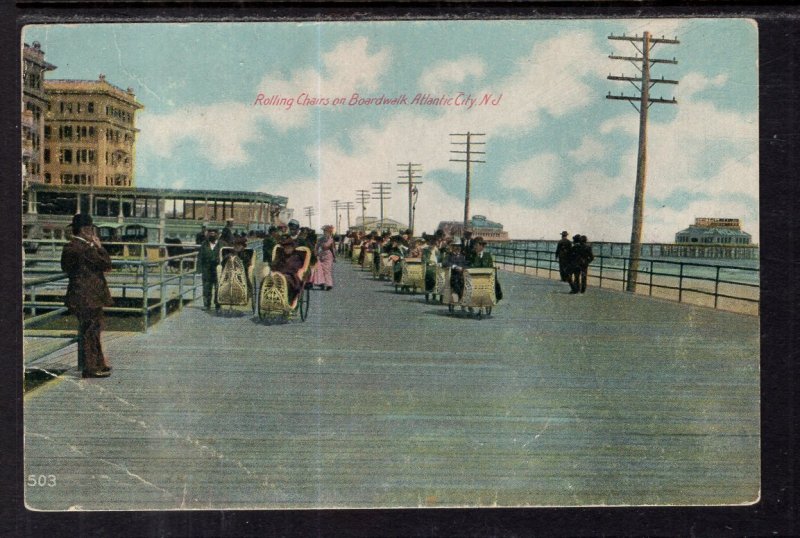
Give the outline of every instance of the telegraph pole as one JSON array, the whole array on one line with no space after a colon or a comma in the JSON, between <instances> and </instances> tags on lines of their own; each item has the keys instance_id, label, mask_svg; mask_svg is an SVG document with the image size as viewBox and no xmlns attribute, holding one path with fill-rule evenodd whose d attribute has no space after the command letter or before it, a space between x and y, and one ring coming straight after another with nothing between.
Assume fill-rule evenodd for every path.
<instances>
[{"instance_id":1,"label":"telegraph pole","mask_svg":"<svg viewBox=\"0 0 800 538\"><path fill-rule=\"evenodd\" d=\"M405 178L408 180L403 182L398 182L399 185L408 185L408 218L409 228L412 232L412 237L414 230L414 214L414 204L413 200L415 192L418 192L415 186L423 183L420 181L413 181L420 178L421 169L421 165L409 162L407 163L398 163L398 172L405 173L406 175L397 176L401 179Z\"/></svg>"},{"instance_id":2,"label":"telegraph pole","mask_svg":"<svg viewBox=\"0 0 800 538\"><path fill-rule=\"evenodd\" d=\"M655 46L659 44L679 45L678 39L652 38L649 32L644 32L643 36L609 36L608 40L627 41L642 55L630 57L626 56L609 55L609 59L629 61L640 71L641 77L614 76L609 74L609 80L630 82L639 93L639 95L628 96L621 93L617 96L610 93L605 98L615 100L627 100L639 113L639 142L637 162L637 172L631 233L629 271L627 277L626 290L635 293L641 249L647 157L647 123L649 107L654 103L667 104L677 104L676 99L650 98L650 90L657 84L668 84L677 85L679 81L651 77L651 66L658 63L676 65L678 60L651 58L650 54Z\"/></svg>"},{"instance_id":3,"label":"telegraph pole","mask_svg":"<svg viewBox=\"0 0 800 538\"><path fill-rule=\"evenodd\" d=\"M335 224L337 232L338 234L339 230L339 210L341 206L340 205L340 200L337 199L332 201L332 206L335 210Z\"/></svg>"},{"instance_id":4,"label":"telegraph pole","mask_svg":"<svg viewBox=\"0 0 800 538\"><path fill-rule=\"evenodd\" d=\"M369 202L370 198L370 190L360 189L356 190L357 196L357 201L360 203L362 212L362 225L366 231L365 214L366 206Z\"/></svg>"},{"instance_id":5,"label":"telegraph pole","mask_svg":"<svg viewBox=\"0 0 800 538\"><path fill-rule=\"evenodd\" d=\"M347 218L348 230L350 227L351 222L350 217L350 210L355 208L353 202L345 202L339 207L345 209L347 213Z\"/></svg>"},{"instance_id":6,"label":"telegraph pole","mask_svg":"<svg viewBox=\"0 0 800 538\"><path fill-rule=\"evenodd\" d=\"M311 217L317 214L314 207L312 206L306 206L308 207L304 207L304 214L309 217L309 227L312 227L312 221Z\"/></svg>"},{"instance_id":7,"label":"telegraph pole","mask_svg":"<svg viewBox=\"0 0 800 538\"><path fill-rule=\"evenodd\" d=\"M451 162L466 162L466 185L463 229L466 230L468 226L470 217L469 211L471 184L471 167L472 163L485 163L485 161L474 159L472 155L485 155L485 151L480 151L473 149L474 145L484 150L481 146L485 146L485 142L472 140L475 137L482 137L486 135L482 133L451 133L450 136L459 137L465 137L465 139L456 139L450 143L458 147L465 146L465 149L451 149L450 152L458 157L463 156L463 158L450 158Z\"/></svg>"},{"instance_id":8,"label":"telegraph pole","mask_svg":"<svg viewBox=\"0 0 800 538\"><path fill-rule=\"evenodd\" d=\"M391 198L390 194L391 186L391 182L371 182L374 185L372 198L380 200L380 230L383 231L384 221L384 200L387 200Z\"/></svg>"}]
</instances>

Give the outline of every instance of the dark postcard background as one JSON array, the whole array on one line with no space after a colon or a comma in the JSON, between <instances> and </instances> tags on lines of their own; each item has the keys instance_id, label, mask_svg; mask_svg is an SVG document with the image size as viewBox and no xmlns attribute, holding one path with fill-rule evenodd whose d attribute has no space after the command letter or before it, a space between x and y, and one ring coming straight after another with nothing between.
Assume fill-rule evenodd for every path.
<instances>
[{"instance_id":1,"label":"dark postcard background","mask_svg":"<svg viewBox=\"0 0 800 538\"><path fill-rule=\"evenodd\" d=\"M0 536L481 536L794 536L800 534L797 519L797 354L798 228L798 128L800 52L800 20L790 3L769 5L739 2L667 3L618 2L442 3L333 3L329 4L246 2L76 2L24 1L0 5L4 31L0 32L2 119L0 211L3 237L0 259L0 324L2 328L2 374L0 378L4 433L0 438ZM19 105L20 101L20 29L26 22L56 22L157 20L161 22L264 18L405 18L409 16L420 18L594 17L750 17L758 21L760 49L760 175L762 339L762 500L754 506L714 508L460 509L392 510L48 513L28 512L23 505L22 378L18 362L22 352L20 243L21 221Z\"/></svg>"}]
</instances>

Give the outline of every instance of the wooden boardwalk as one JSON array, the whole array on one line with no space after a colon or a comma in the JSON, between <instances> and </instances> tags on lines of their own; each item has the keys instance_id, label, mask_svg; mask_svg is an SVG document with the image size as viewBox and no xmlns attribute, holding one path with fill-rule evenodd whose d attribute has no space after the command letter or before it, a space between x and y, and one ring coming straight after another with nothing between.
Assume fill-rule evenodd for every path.
<instances>
[{"instance_id":1,"label":"wooden boardwalk","mask_svg":"<svg viewBox=\"0 0 800 538\"><path fill-rule=\"evenodd\" d=\"M25 476L48 483L25 488L28 507L41 510L370 507L521 506L742 504L756 501L759 494L759 318L599 289L574 297L561 282L501 272L506 297L488 320L446 315L446 307L425 303L422 296L396 295L392 287L340 261L333 292L313 291L309 320L265 326L249 315L217 317L193 306L155 326L148 334L130 334L106 341L114 371L111 379L81 380L74 370L25 395Z\"/></svg>"}]
</instances>

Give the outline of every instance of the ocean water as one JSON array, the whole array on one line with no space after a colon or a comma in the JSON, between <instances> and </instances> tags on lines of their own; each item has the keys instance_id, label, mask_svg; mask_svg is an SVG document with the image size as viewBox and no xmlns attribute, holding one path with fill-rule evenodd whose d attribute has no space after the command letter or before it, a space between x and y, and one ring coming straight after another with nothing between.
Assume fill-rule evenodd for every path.
<instances>
[{"instance_id":1,"label":"ocean water","mask_svg":"<svg viewBox=\"0 0 800 538\"><path fill-rule=\"evenodd\" d=\"M759 273L760 265L759 259L740 259L685 257L649 256L645 254L640 260L639 269L640 275L652 273L656 276L672 276L677 277L682 273L685 278L706 279L713 280L717 278L718 270L720 282L754 285L758 285L760 281ZM527 267L557 270L557 263L554 256L556 241L529 241L509 244L507 248L517 247L517 263L521 266L523 262L520 258L523 249L528 248ZM592 244L595 257L592 267L596 272L601 264L604 269L622 269L627 263L628 245L614 244ZM503 247L493 246L489 248L502 263ZM650 247L645 247L646 254ZM612 248L614 255L610 255ZM537 264L537 250L539 259Z\"/></svg>"}]
</instances>

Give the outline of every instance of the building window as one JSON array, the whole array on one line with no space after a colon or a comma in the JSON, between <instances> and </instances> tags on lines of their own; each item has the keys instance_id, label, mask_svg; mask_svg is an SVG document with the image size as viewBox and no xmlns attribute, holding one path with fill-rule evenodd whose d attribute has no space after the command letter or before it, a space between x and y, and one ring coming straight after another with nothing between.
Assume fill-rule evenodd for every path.
<instances>
[{"instance_id":1,"label":"building window","mask_svg":"<svg viewBox=\"0 0 800 538\"><path fill-rule=\"evenodd\" d=\"M71 184L73 183L73 179L72 174L62 174L61 177L62 184Z\"/></svg>"},{"instance_id":2,"label":"building window","mask_svg":"<svg viewBox=\"0 0 800 538\"><path fill-rule=\"evenodd\" d=\"M48 125L47 124L44 128L44 137L47 141L48 140L51 138L51 127Z\"/></svg>"},{"instance_id":3,"label":"building window","mask_svg":"<svg viewBox=\"0 0 800 538\"><path fill-rule=\"evenodd\" d=\"M81 113L82 109L81 111L82 106L81 108L81 104L79 101L77 104L77 113Z\"/></svg>"},{"instance_id":4,"label":"building window","mask_svg":"<svg viewBox=\"0 0 800 538\"><path fill-rule=\"evenodd\" d=\"M90 163L94 163L95 161L95 151L93 150L89 150L88 153L88 162Z\"/></svg>"},{"instance_id":5,"label":"building window","mask_svg":"<svg viewBox=\"0 0 800 538\"><path fill-rule=\"evenodd\" d=\"M90 113L94 113L94 102L89 102L87 106L87 112Z\"/></svg>"},{"instance_id":6,"label":"building window","mask_svg":"<svg viewBox=\"0 0 800 538\"><path fill-rule=\"evenodd\" d=\"M51 183L52 180L51 175L50 173L45 173L44 177L45 181L45 183Z\"/></svg>"},{"instance_id":7,"label":"building window","mask_svg":"<svg viewBox=\"0 0 800 538\"><path fill-rule=\"evenodd\" d=\"M95 138L95 128L92 126L90 126L88 130L89 137L93 139Z\"/></svg>"},{"instance_id":8,"label":"building window","mask_svg":"<svg viewBox=\"0 0 800 538\"><path fill-rule=\"evenodd\" d=\"M62 149L61 151L60 158L60 162L63 163L71 163L72 161L72 150L68 149Z\"/></svg>"},{"instance_id":9,"label":"building window","mask_svg":"<svg viewBox=\"0 0 800 538\"><path fill-rule=\"evenodd\" d=\"M44 163L46 164L50 163L50 149L45 149L44 152Z\"/></svg>"}]
</instances>

